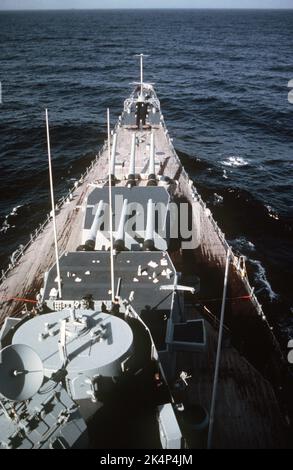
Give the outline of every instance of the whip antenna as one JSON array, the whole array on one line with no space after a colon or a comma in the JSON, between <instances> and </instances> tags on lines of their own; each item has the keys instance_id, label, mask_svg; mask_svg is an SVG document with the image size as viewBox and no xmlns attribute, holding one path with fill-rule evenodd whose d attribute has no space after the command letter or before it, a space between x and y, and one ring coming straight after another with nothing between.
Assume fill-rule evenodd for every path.
<instances>
[{"instance_id":1,"label":"whip antenna","mask_svg":"<svg viewBox=\"0 0 293 470\"><path fill-rule=\"evenodd\" d=\"M49 129L48 110L45 108L46 122L47 139L48 155L49 169L50 185L51 201L52 211L53 229L54 233L55 255L56 260L57 278L59 298L62 299L61 281L59 259L57 237L55 210L54 194L53 183L52 168L51 157L50 138Z\"/></svg>"},{"instance_id":2,"label":"whip antenna","mask_svg":"<svg viewBox=\"0 0 293 470\"><path fill-rule=\"evenodd\" d=\"M112 168L111 155L111 144L110 121L110 111L108 107L107 112L107 118L108 140L108 148L109 170L109 223L110 245L110 258L111 280L111 295L112 303L114 303L115 297L114 288L115 290L114 283L114 268L113 245L113 220L112 197L112 185L111 172Z\"/></svg>"},{"instance_id":3,"label":"whip antenna","mask_svg":"<svg viewBox=\"0 0 293 470\"><path fill-rule=\"evenodd\" d=\"M140 79L141 95L143 94L143 89L144 71L144 58L147 57L148 57L148 55L140 54L136 54L135 57L139 57L140 59Z\"/></svg>"},{"instance_id":4,"label":"whip antenna","mask_svg":"<svg viewBox=\"0 0 293 470\"><path fill-rule=\"evenodd\" d=\"M211 404L209 425L208 434L208 443L207 448L210 449L212 448L212 443L214 424L214 419L216 402L217 394L218 382L220 365L222 342L223 337L224 321L225 309L226 299L228 280L229 269L231 254L231 249L229 246L226 257L226 262L224 280L224 284L222 300L219 331L218 340L216 359L215 371L214 376L212 396Z\"/></svg>"}]
</instances>

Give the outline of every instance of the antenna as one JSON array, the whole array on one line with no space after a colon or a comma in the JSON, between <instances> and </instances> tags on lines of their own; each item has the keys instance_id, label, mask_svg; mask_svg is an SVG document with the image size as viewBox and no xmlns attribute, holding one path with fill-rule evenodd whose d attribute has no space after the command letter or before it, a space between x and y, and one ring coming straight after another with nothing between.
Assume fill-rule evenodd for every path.
<instances>
[{"instance_id":1,"label":"antenna","mask_svg":"<svg viewBox=\"0 0 293 470\"><path fill-rule=\"evenodd\" d=\"M6 347L0 351L0 394L9 400L16 401L23 401L29 399L39 391L44 379L43 365L41 360L37 353L30 347L22 344L14 344Z\"/></svg>"},{"instance_id":2,"label":"antenna","mask_svg":"<svg viewBox=\"0 0 293 470\"><path fill-rule=\"evenodd\" d=\"M211 404L209 425L208 434L208 442L207 447L209 450L212 448L212 444L214 424L214 419L216 403L218 383L220 365L221 353L223 334L224 323L225 309L227 289L229 271L229 267L231 255L231 249L232 248L228 247L226 258L226 262L224 280L224 284L222 300L219 331L218 340L215 369L213 385L212 394Z\"/></svg>"},{"instance_id":3,"label":"antenna","mask_svg":"<svg viewBox=\"0 0 293 470\"><path fill-rule=\"evenodd\" d=\"M46 121L47 141L48 153L49 171L50 183L51 201L52 209L53 229L54 233L55 251L56 264L57 274L58 289L59 293L59 298L62 298L61 281L59 261L58 247L57 240L56 220L55 213L55 204L54 199L53 180L52 171L51 156L50 139L49 128L48 111L49 110L45 109Z\"/></svg>"},{"instance_id":4,"label":"antenna","mask_svg":"<svg viewBox=\"0 0 293 470\"><path fill-rule=\"evenodd\" d=\"M149 57L148 55L140 54L136 54L135 57L139 57L140 59L140 79L141 93L142 96L143 92L143 88L144 70L143 71L144 64L144 59L145 57Z\"/></svg>"},{"instance_id":5,"label":"antenna","mask_svg":"<svg viewBox=\"0 0 293 470\"><path fill-rule=\"evenodd\" d=\"M114 284L114 268L113 245L113 221L112 198L112 186L111 171L112 167L111 162L111 145L110 122L110 111L108 107L107 112L107 118L108 140L108 148L109 170L109 221L110 227L109 225L110 237L110 257L111 279L111 296L112 302L113 304L115 299Z\"/></svg>"}]
</instances>

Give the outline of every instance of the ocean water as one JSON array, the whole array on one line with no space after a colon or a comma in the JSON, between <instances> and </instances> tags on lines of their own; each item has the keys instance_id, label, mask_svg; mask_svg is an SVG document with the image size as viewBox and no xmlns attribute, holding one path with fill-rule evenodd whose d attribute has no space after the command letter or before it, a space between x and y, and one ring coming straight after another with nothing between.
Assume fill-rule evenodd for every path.
<instances>
[{"instance_id":1,"label":"ocean water","mask_svg":"<svg viewBox=\"0 0 293 470\"><path fill-rule=\"evenodd\" d=\"M113 125L122 109L123 101L131 91L131 83L139 78L138 62L132 55L143 52L150 55L145 64L145 81L155 82L165 118L177 150L185 166L235 250L246 255L249 275L283 345L293 334L293 249L293 192L292 188L293 156L293 105L288 102L288 81L293 78L292 52L293 48L293 11L166 11L73 11L52 12L0 12L0 78L2 92L0 110L0 266L5 268L10 253L20 244L27 241L30 233L49 210L48 180L44 108L49 107L53 161L57 197L63 195L96 153L106 134L106 108L110 106Z\"/></svg>"}]
</instances>

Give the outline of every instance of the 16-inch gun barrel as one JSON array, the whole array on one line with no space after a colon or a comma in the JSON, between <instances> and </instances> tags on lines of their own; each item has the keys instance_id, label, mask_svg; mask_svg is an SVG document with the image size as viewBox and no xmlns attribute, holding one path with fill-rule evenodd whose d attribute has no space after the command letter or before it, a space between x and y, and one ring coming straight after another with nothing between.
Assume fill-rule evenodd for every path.
<instances>
[{"instance_id":1,"label":"16-inch gun barrel","mask_svg":"<svg viewBox=\"0 0 293 470\"><path fill-rule=\"evenodd\" d=\"M116 156L117 138L117 134L115 133L113 137L112 149L111 156L111 177L112 181L115 181L115 177L116 161Z\"/></svg>"},{"instance_id":2,"label":"16-inch gun barrel","mask_svg":"<svg viewBox=\"0 0 293 470\"><path fill-rule=\"evenodd\" d=\"M123 205L122 211L119 223L116 240L115 239L114 247L117 251L121 251L125 250L125 224L127 213L127 209L128 201L129 200L125 199Z\"/></svg>"},{"instance_id":3,"label":"16-inch gun barrel","mask_svg":"<svg viewBox=\"0 0 293 470\"><path fill-rule=\"evenodd\" d=\"M145 234L145 238L143 246L144 246L144 250L149 251L155 250L154 249L155 245L154 244L154 222L153 207L153 203L152 199L148 199L147 210L147 221Z\"/></svg>"},{"instance_id":4,"label":"16-inch gun barrel","mask_svg":"<svg viewBox=\"0 0 293 470\"><path fill-rule=\"evenodd\" d=\"M128 178L127 185L134 186L135 186L135 164L136 144L136 136L135 132L132 136L131 153L130 161L129 172Z\"/></svg>"},{"instance_id":5,"label":"16-inch gun barrel","mask_svg":"<svg viewBox=\"0 0 293 470\"><path fill-rule=\"evenodd\" d=\"M104 209L104 201L100 199L98 206L88 237L84 245L79 246L76 251L94 251L95 249L96 239L102 213Z\"/></svg>"},{"instance_id":6,"label":"16-inch gun barrel","mask_svg":"<svg viewBox=\"0 0 293 470\"><path fill-rule=\"evenodd\" d=\"M149 169L148 181L147 185L150 186L156 186L157 184L156 180L155 167L155 153L154 138L154 134L152 131L151 135L150 146Z\"/></svg>"}]
</instances>

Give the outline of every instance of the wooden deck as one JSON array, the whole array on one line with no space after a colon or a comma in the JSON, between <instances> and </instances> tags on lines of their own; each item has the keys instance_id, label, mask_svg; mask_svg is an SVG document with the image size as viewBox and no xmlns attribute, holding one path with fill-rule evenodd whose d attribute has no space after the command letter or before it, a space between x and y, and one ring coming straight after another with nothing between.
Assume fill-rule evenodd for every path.
<instances>
[{"instance_id":1,"label":"wooden deck","mask_svg":"<svg viewBox=\"0 0 293 470\"><path fill-rule=\"evenodd\" d=\"M214 426L213 448L218 449L273 449L288 448L289 442L285 423L281 417L281 413L273 390L269 382L262 377L259 372L255 369L226 341L222 350ZM189 402L193 404L199 404L209 411L210 407L217 346L217 331L206 321L207 335L207 351L200 353L177 353L177 377L183 369L191 372L192 377L188 382L187 393ZM190 311L186 318L195 319L200 317L194 312Z\"/></svg>"},{"instance_id":2,"label":"wooden deck","mask_svg":"<svg viewBox=\"0 0 293 470\"><path fill-rule=\"evenodd\" d=\"M218 448L277 448L286 446L285 431L277 401L272 386L230 346L223 349L216 415L214 444ZM20 302L9 300L15 297L34 299L42 286L44 274L54 263L53 228L50 222L45 229L25 252L18 264L9 274L0 287L0 323L8 316L19 314ZM80 243L87 195L92 190L92 186L108 176L108 153L106 149L84 180L74 192L72 201L64 204L56 217L58 237L59 253L66 251L75 251ZM188 392L191 400L204 406L209 409L210 405L211 391L214 370L217 332L208 324L208 345L206 354L180 353L177 358L178 373L188 367L192 372L192 378ZM182 180L182 167L170 147L163 125L153 130L155 135L156 160L161 173L177 180ZM118 132L116 158L123 178L127 178L131 145L131 136L133 132L119 127ZM136 171L147 174L148 163L150 132L146 130L136 132L140 142L136 155ZM145 186L146 180L142 179L139 184ZM123 179L120 184L124 186L127 180ZM184 183L188 187L188 177Z\"/></svg>"}]
</instances>

